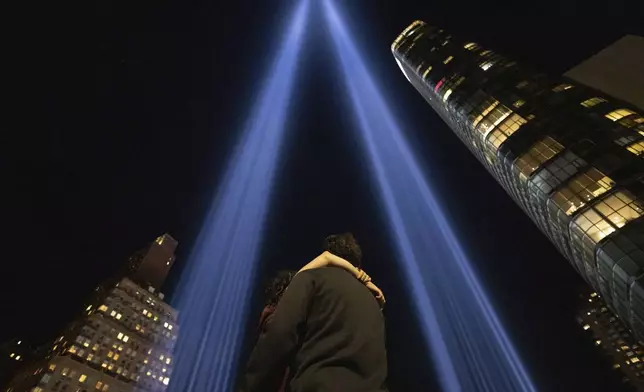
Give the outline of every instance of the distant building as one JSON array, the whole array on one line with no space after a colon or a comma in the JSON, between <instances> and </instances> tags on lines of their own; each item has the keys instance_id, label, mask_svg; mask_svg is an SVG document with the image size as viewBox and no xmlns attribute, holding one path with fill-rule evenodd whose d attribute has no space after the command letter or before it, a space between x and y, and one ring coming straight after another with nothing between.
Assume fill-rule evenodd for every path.
<instances>
[{"instance_id":1,"label":"distant building","mask_svg":"<svg viewBox=\"0 0 644 392\"><path fill-rule=\"evenodd\" d=\"M174 253L177 246L178 242L168 234L163 234L147 246L130 257L128 264L128 276L134 281L143 286L151 286L156 290L161 290L170 269L175 261L175 257Z\"/></svg>"},{"instance_id":2,"label":"distant building","mask_svg":"<svg viewBox=\"0 0 644 392\"><path fill-rule=\"evenodd\" d=\"M644 344L638 341L614 313L608 309L607 305L596 292L584 295L579 315L577 319L583 329L587 331L594 341L595 345L601 348L606 355L610 357L613 364L613 369L623 372L622 381L637 391L644 392Z\"/></svg>"},{"instance_id":3,"label":"distant building","mask_svg":"<svg viewBox=\"0 0 644 392\"><path fill-rule=\"evenodd\" d=\"M128 392L163 391L167 388L174 364L172 353L178 334L177 311L163 301L163 294L157 293L154 286L143 286L127 276L119 279L110 279L98 286L86 304L83 313L67 327L61 336L41 349L35 360L28 363L13 379L6 390L10 392L70 392L95 391ZM159 282L161 275L155 268L145 269L153 274L153 279L147 279L142 269L134 268L136 279L140 282ZM152 250L143 254L154 256L142 260L150 265L157 265L152 260L160 260ZM160 245L170 236L165 235L154 243ZM172 250L177 242L173 240ZM163 254L167 263L169 258Z\"/></svg>"},{"instance_id":4,"label":"distant building","mask_svg":"<svg viewBox=\"0 0 644 392\"><path fill-rule=\"evenodd\" d=\"M461 38L416 20L396 38L391 48L395 59L408 80L515 201L568 260L576 271L581 275L632 330L640 340L644 340L644 118L637 107L567 78L549 76L517 63L472 40ZM641 62L636 65L639 75L643 75Z\"/></svg>"},{"instance_id":5,"label":"distant building","mask_svg":"<svg viewBox=\"0 0 644 392\"><path fill-rule=\"evenodd\" d=\"M567 72L565 76L601 91L613 97L631 103L644 112L644 37L627 35Z\"/></svg>"}]
</instances>

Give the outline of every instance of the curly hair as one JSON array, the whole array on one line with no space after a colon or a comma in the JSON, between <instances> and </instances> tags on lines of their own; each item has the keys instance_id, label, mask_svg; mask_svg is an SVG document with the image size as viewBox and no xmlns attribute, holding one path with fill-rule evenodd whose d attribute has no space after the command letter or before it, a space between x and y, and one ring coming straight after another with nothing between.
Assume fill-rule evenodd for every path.
<instances>
[{"instance_id":1,"label":"curly hair","mask_svg":"<svg viewBox=\"0 0 644 392\"><path fill-rule=\"evenodd\" d=\"M343 258L348 261L356 267L361 268L362 252L360 247L352 233L343 233L341 234L336 234L326 237L324 241L324 250Z\"/></svg>"},{"instance_id":2,"label":"curly hair","mask_svg":"<svg viewBox=\"0 0 644 392\"><path fill-rule=\"evenodd\" d=\"M276 306L296 273L295 271L285 270L281 270L277 274L265 288L264 292L266 299L266 306Z\"/></svg>"}]
</instances>

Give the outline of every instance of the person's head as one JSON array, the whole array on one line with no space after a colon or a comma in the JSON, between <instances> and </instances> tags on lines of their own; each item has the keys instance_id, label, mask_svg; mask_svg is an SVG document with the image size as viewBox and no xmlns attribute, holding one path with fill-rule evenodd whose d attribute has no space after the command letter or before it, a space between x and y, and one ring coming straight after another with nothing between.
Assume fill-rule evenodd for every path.
<instances>
[{"instance_id":1,"label":"person's head","mask_svg":"<svg viewBox=\"0 0 644 392\"><path fill-rule=\"evenodd\" d=\"M288 270L280 270L277 274L269 283L265 288L266 306L276 306L280 300L284 292L290 283L296 272Z\"/></svg>"},{"instance_id":2,"label":"person's head","mask_svg":"<svg viewBox=\"0 0 644 392\"><path fill-rule=\"evenodd\" d=\"M361 268L362 252L360 247L352 233L344 233L342 234L336 234L326 237L324 241L324 250L343 258L348 261L356 267Z\"/></svg>"}]
</instances>

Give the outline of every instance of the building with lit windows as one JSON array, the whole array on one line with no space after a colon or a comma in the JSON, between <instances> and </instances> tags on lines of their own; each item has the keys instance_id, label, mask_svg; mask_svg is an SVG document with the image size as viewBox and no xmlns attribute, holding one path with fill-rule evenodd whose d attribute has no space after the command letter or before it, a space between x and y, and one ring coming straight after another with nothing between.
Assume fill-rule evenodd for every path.
<instances>
[{"instance_id":1,"label":"building with lit windows","mask_svg":"<svg viewBox=\"0 0 644 392\"><path fill-rule=\"evenodd\" d=\"M172 353L178 334L177 311L164 302L164 294L156 292L153 286L143 286L127 276L116 279L110 279L99 285L85 305L82 314L67 327L61 336L46 346L37 359L31 362L15 376L7 391L54 392L87 391L143 392L148 391L165 391L170 380L174 364ZM147 281L138 272L139 281Z\"/></svg>"},{"instance_id":2,"label":"building with lit windows","mask_svg":"<svg viewBox=\"0 0 644 392\"><path fill-rule=\"evenodd\" d=\"M608 356L613 365L613 369L622 373L622 382L637 391L644 392L644 345L636 339L621 321L607 306L599 294L595 292L583 295L581 308L577 320L580 325L594 342L594 344Z\"/></svg>"},{"instance_id":3,"label":"building with lit windows","mask_svg":"<svg viewBox=\"0 0 644 392\"><path fill-rule=\"evenodd\" d=\"M521 65L475 42L457 37L416 20L396 38L391 49L404 75L507 192L593 288L634 333L639 340L644 340L644 194L644 118L635 106L564 77L551 77Z\"/></svg>"},{"instance_id":4,"label":"building with lit windows","mask_svg":"<svg viewBox=\"0 0 644 392\"><path fill-rule=\"evenodd\" d=\"M1 386L8 382L11 375L22 366L25 362L29 360L33 354L33 350L27 343L20 339L12 339L1 344L0 345L0 386Z\"/></svg>"}]
</instances>

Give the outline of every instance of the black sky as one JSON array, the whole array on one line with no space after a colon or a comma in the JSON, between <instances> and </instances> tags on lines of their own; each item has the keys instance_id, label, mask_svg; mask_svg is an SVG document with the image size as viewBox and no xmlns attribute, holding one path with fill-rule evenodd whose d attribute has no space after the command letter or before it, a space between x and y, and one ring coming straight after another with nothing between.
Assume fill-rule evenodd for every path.
<instances>
[{"instance_id":1,"label":"black sky","mask_svg":"<svg viewBox=\"0 0 644 392\"><path fill-rule=\"evenodd\" d=\"M2 211L5 244L0 265L0 342L16 335L37 340L47 337L72 317L92 287L141 245L168 230L181 244L170 291L186 259L218 181L226 155L255 99L257 86L271 65L277 39L296 0L234 2L145 0L131 2L107 0L96 3L92 21L53 7L51 16L39 13L34 30L40 34L16 45L16 86L12 117L19 124L7 129L18 141L2 159L7 162ZM611 9L586 9L568 0L522 3L465 1L446 3L406 0L353 0L340 3L356 41L398 119L419 147L423 166L432 168L431 182L484 281L536 383L544 391L614 391L619 387L604 360L574 321L581 279L404 79L389 52L390 41L411 21L419 18L475 40L509 56L557 75L628 32L642 34L641 7L623 0L611 1ZM428 358L424 351L386 225L376 204L359 146L353 138L355 126L329 40L323 33L321 15L314 14L306 37L286 149L282 161L262 258L265 276L280 268L296 268L314 256L325 234L351 229L365 247L365 267L388 296L387 318L392 391L424 391L436 388Z\"/></svg>"}]
</instances>

